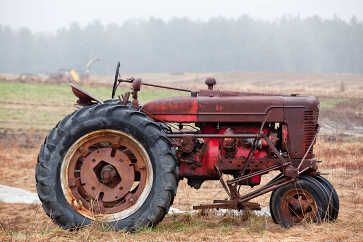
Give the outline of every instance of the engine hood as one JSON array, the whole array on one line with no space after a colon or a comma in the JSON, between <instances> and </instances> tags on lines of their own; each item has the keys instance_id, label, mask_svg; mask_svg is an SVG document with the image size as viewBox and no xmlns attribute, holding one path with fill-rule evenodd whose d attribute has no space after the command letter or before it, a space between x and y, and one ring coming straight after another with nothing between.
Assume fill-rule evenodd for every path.
<instances>
[{"instance_id":1,"label":"engine hood","mask_svg":"<svg viewBox=\"0 0 363 242\"><path fill-rule=\"evenodd\" d=\"M271 95L255 94L250 93L246 94L234 92L221 92L222 95L208 96L208 92L200 93L205 95L199 95L195 97L176 97L166 98L150 101L143 106L141 111L145 112L149 116L154 119L167 122L262 122L269 111L268 122L280 122L284 120L284 107L295 108L317 109L319 102L316 97L294 96Z\"/></svg>"}]
</instances>

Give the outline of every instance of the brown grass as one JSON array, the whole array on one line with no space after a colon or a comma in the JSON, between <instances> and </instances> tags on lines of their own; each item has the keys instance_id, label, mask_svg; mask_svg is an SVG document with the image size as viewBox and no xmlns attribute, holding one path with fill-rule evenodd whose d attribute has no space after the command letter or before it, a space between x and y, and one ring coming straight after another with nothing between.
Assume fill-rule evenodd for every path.
<instances>
[{"instance_id":1,"label":"brown grass","mask_svg":"<svg viewBox=\"0 0 363 242\"><path fill-rule=\"evenodd\" d=\"M46 241L97 241L101 240L116 241L205 241L230 241L251 240L256 241L274 240L297 241L305 240L320 241L363 241L363 197L361 193L363 186L363 179L360 175L363 171L363 144L361 140L347 142L329 143L319 140L316 149L317 157L324 161L320 167L320 171L329 173L326 177L334 184L340 197L340 212L338 220L334 223L308 224L299 225L289 229L285 229L273 223L270 217L258 216L250 213L239 216L228 214L224 216L216 216L214 212L210 212L205 215L199 213L191 215L187 214L181 215L169 215L155 228L145 228L136 233L115 232L109 227L99 223L93 224L76 232L65 231L54 225L44 212L40 205L10 204L0 203L0 240L21 241L25 240ZM34 169L38 148L24 148L13 146L15 147L0 147L0 183L21 188L35 192ZM211 181L203 184L201 190L193 190L183 180L179 186L173 207L189 211L193 205L210 202L214 199L221 199L225 198L222 187L217 182ZM269 194L255 199L264 206L268 206ZM267 175L272 178L272 173Z\"/></svg>"},{"instance_id":2,"label":"brown grass","mask_svg":"<svg viewBox=\"0 0 363 242\"><path fill-rule=\"evenodd\" d=\"M214 212L210 212L205 215L201 214L168 215L156 228L143 228L137 233L116 232L104 224L96 223L74 232L65 231L53 224L40 205L12 204L0 203L0 241L115 241L269 241L273 240L292 241L363 241L363 175L363 139L340 139L336 142L329 142L319 139L314 149L318 159L323 161L320 165L320 170L329 174L324 176L333 183L339 195L340 201L340 213L337 221L333 223L311 224L303 224L289 229L285 229L273 223L270 217L259 216L249 213L239 216L228 214L224 216L216 216ZM362 75L341 75L333 76L298 74L250 73L205 73L199 74L187 73L182 75L160 74L147 74L135 75L153 83L160 83L193 88L194 89L205 88L203 82L206 76L216 76L219 89L267 92L265 93L278 92L289 93L294 92L339 98L361 98L363 94L363 88ZM39 148L38 143L35 148L25 148L26 145L12 145L0 146L0 184L17 187L36 192L34 175L37 155ZM210 203L215 199L224 199L226 196L220 184L215 181L206 181L198 191L189 187L185 181L180 181L178 191L173 207L189 211L193 206L202 203ZM339 109L333 109L340 114L329 117L330 113L322 112L322 117L343 119L342 111L353 108L352 112L363 111L360 100L354 100L348 106L345 102ZM268 206L270 193L254 199L264 207ZM94 77L98 80L91 80L96 85L110 85L108 79L107 84L101 81L110 77ZM344 93L339 91L340 80L344 80L345 88ZM266 182L275 175L270 173L264 176L262 182ZM29 143L28 136L24 137L20 134L23 143ZM45 107L45 111L52 111ZM348 123L353 120L349 117ZM4 141L8 142L5 136Z\"/></svg>"}]
</instances>

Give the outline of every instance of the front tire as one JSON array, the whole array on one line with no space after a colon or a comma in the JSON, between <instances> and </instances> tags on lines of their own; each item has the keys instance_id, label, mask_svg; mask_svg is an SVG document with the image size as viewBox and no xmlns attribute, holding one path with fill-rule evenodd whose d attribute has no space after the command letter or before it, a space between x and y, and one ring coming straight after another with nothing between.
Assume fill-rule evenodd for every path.
<instances>
[{"instance_id":1,"label":"front tire","mask_svg":"<svg viewBox=\"0 0 363 242\"><path fill-rule=\"evenodd\" d=\"M326 189L328 194L328 198L329 210L328 218L330 221L334 221L337 219L339 211L339 198L337 193L334 187L327 179L320 175L316 176L313 177L322 184Z\"/></svg>"},{"instance_id":2,"label":"front tire","mask_svg":"<svg viewBox=\"0 0 363 242\"><path fill-rule=\"evenodd\" d=\"M106 103L82 108L62 120L50 133L41 148L36 169L37 190L45 212L61 227L67 229L73 229L89 224L93 221L98 221L107 223L116 229L134 230L146 226L155 226L167 213L175 195L177 189L175 152L171 144L160 126L142 113L134 110L129 107Z\"/></svg>"},{"instance_id":3,"label":"front tire","mask_svg":"<svg viewBox=\"0 0 363 242\"><path fill-rule=\"evenodd\" d=\"M306 176L301 176L297 182L277 189L271 194L270 203L270 207L271 215L275 223L276 222L287 228L296 224L300 224L304 222L315 222L319 223L325 219L328 212L328 198L324 187L312 177Z\"/></svg>"}]
</instances>

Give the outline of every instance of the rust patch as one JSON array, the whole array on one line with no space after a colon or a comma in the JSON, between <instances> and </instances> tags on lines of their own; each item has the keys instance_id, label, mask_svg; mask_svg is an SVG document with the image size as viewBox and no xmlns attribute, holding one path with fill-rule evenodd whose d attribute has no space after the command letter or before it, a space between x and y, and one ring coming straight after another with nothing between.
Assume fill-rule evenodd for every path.
<instances>
[{"instance_id":1,"label":"rust patch","mask_svg":"<svg viewBox=\"0 0 363 242\"><path fill-rule=\"evenodd\" d=\"M281 199L280 208L284 218L288 220L292 224L297 224L305 221L308 222L315 222L318 217L318 210L317 206L313 197L310 193L305 190L301 188L293 188L285 193Z\"/></svg>"},{"instance_id":2,"label":"rust patch","mask_svg":"<svg viewBox=\"0 0 363 242\"><path fill-rule=\"evenodd\" d=\"M152 167L148 156L142 145L130 136L120 131L108 130L99 130L88 134L81 138L68 150L61 168L61 183L64 194L69 204L79 213L91 219L99 219L102 221L112 221L121 219L132 214L143 204L151 189L153 177Z\"/></svg>"}]
</instances>

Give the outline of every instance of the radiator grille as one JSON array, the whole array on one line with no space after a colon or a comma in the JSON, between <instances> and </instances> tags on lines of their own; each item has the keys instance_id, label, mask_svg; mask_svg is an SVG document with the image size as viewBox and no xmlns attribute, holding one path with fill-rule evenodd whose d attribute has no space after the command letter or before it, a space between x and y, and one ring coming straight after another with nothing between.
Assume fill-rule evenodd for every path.
<instances>
[{"instance_id":1,"label":"radiator grille","mask_svg":"<svg viewBox=\"0 0 363 242\"><path fill-rule=\"evenodd\" d=\"M304 144L305 152L307 151L314 138L318 121L319 111L317 110L305 110L304 113ZM307 158L312 158L313 156L313 148L311 148L307 156Z\"/></svg>"}]
</instances>

